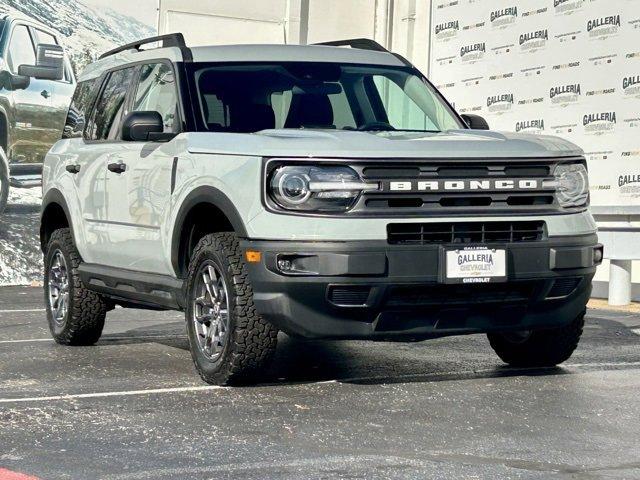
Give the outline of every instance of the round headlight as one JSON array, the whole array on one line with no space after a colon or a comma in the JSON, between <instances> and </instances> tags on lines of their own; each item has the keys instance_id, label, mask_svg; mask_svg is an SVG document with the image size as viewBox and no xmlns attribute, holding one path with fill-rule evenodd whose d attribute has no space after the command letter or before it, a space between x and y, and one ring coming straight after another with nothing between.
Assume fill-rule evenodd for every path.
<instances>
[{"instance_id":1,"label":"round headlight","mask_svg":"<svg viewBox=\"0 0 640 480\"><path fill-rule=\"evenodd\" d=\"M278 188L278 192L284 201L291 204L297 204L305 202L311 194L309 187L309 176L304 174L296 173L289 174L285 173L280 178Z\"/></svg>"},{"instance_id":2,"label":"round headlight","mask_svg":"<svg viewBox=\"0 0 640 480\"><path fill-rule=\"evenodd\" d=\"M311 166L295 165L283 165L272 171L268 183L268 196L281 209L314 212L327 212L348 211L355 203L363 190L378 189L378 184L365 184L356 171L347 166L315 165Z\"/></svg>"},{"instance_id":3,"label":"round headlight","mask_svg":"<svg viewBox=\"0 0 640 480\"><path fill-rule=\"evenodd\" d=\"M558 165L554 173L556 182L556 196L561 206L566 207L581 206L586 204L588 199L589 189L588 174L584 165L580 164L570 164L566 165Z\"/></svg>"}]
</instances>

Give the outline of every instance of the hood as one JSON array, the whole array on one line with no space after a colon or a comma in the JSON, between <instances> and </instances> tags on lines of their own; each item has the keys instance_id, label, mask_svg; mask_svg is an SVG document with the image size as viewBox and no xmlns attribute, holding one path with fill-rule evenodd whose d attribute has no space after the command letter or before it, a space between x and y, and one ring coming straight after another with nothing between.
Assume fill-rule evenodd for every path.
<instances>
[{"instance_id":1,"label":"hood","mask_svg":"<svg viewBox=\"0 0 640 480\"><path fill-rule=\"evenodd\" d=\"M574 144L561 138L550 136L476 130L452 130L438 133L412 132L364 132L344 130L275 129L249 134L223 133L187 133L188 152L202 153L276 157L361 158L510 158L561 157L582 155L582 150Z\"/></svg>"}]
</instances>

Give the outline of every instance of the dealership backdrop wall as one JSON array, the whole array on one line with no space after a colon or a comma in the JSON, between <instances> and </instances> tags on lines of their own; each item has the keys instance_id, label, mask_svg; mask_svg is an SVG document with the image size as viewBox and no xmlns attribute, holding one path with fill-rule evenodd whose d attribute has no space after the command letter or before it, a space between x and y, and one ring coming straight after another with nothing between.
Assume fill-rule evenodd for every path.
<instances>
[{"instance_id":1,"label":"dealership backdrop wall","mask_svg":"<svg viewBox=\"0 0 640 480\"><path fill-rule=\"evenodd\" d=\"M631 295L632 260L640 257L640 0L271 0L264 2L249 0L160 0L158 26L160 33L182 30L190 44L259 43L309 43L347 38L368 37L405 56L426 73L461 113L476 113L486 117L492 129L558 135L572 140L586 151L590 172L592 208L600 227L600 235L612 264L611 274L615 284L611 299L613 303L625 303ZM595 295L606 297L610 265L606 264L598 272ZM640 265L635 265L635 280L640 282ZM640 300L640 284L636 284L633 296Z\"/></svg>"},{"instance_id":2,"label":"dealership backdrop wall","mask_svg":"<svg viewBox=\"0 0 640 480\"><path fill-rule=\"evenodd\" d=\"M461 113L479 113L486 117L493 129L557 135L570 139L585 150L590 170L591 202L600 226L600 237L606 244L608 257L614 259L613 276L622 283L612 294L626 297L624 282L631 271L631 259L640 258L640 239L636 230L640 212L640 3L636 0L605 0L493 1L477 2L460 0L433 2L432 16L430 76ZM599 294L604 296L603 285L597 284ZM606 278L606 273L601 271L598 279Z\"/></svg>"}]
</instances>

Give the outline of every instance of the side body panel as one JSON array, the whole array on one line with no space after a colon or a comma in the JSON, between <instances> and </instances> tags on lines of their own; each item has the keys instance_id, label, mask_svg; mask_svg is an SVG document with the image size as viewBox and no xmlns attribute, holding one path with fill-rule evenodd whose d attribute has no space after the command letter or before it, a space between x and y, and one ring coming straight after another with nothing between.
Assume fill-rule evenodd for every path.
<instances>
[{"instance_id":1,"label":"side body panel","mask_svg":"<svg viewBox=\"0 0 640 480\"><path fill-rule=\"evenodd\" d=\"M106 172L105 207L97 220L98 226L104 233L107 242L102 246L100 256L103 264L115 267L154 273L167 273L163 252L161 231L166 212L170 206L172 169L174 157L177 153L174 141L166 143L149 143L123 142L112 145L111 151L103 157L102 169ZM108 165L114 163L126 163L126 171L119 174L107 170Z\"/></svg>"}]
</instances>

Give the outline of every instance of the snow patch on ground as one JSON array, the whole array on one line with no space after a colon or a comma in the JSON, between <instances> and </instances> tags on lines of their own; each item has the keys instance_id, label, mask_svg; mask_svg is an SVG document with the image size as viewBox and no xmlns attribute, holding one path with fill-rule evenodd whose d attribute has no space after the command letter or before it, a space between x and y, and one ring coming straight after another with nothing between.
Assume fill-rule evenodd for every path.
<instances>
[{"instance_id":1,"label":"snow patch on ground","mask_svg":"<svg viewBox=\"0 0 640 480\"><path fill-rule=\"evenodd\" d=\"M30 189L11 189L6 210L0 217L0 286L9 285L36 285L42 283L42 255L39 245L39 213L41 201L41 188L32 188Z\"/></svg>"}]
</instances>

